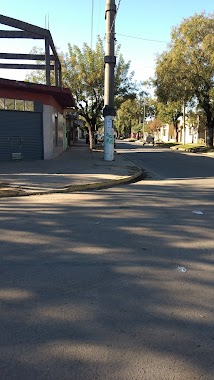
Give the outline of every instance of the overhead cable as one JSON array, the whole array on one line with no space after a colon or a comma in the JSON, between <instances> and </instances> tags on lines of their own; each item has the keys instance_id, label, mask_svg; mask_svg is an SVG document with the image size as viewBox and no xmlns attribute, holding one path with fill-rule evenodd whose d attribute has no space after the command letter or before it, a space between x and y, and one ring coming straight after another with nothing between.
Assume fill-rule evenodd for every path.
<instances>
[{"instance_id":1,"label":"overhead cable","mask_svg":"<svg viewBox=\"0 0 214 380\"><path fill-rule=\"evenodd\" d=\"M148 39L140 37L133 36L121 34L117 33L117 35L129 38L138 39L150 42L166 43L168 43L168 41L158 40Z\"/></svg>"}]
</instances>

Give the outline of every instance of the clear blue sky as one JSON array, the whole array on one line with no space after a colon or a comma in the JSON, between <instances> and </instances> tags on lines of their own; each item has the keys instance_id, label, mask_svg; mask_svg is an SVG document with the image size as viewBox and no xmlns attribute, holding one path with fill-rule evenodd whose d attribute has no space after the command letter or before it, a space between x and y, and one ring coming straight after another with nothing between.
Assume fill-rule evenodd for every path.
<instances>
[{"instance_id":1,"label":"clear blue sky","mask_svg":"<svg viewBox=\"0 0 214 380\"><path fill-rule=\"evenodd\" d=\"M145 80L154 74L154 61L156 54L165 50L170 38L171 28L180 24L182 20L202 11L208 12L214 12L214 6L213 0L182 0L173 2L172 0L155 0L151 1L137 0L121 0L116 20L116 38L118 43L121 44L121 51L126 61L131 60L131 69L135 71L135 79L140 80ZM106 0L59 0L22 0L18 1L12 0L7 0L1 3L1 14L7 16L15 18L42 27L47 27L49 19L49 28L53 38L55 46L66 53L68 43L75 44L81 47L85 41L91 46L91 39L94 46L98 34L104 37L105 33L105 24L104 13ZM25 42L21 40L14 41L8 40L1 40L1 52L17 52L28 53L35 44L44 47L39 42L34 40ZM20 70L13 71L0 70L0 77L15 79L24 79L26 73ZM93 24L92 21L92 2L93 4ZM164 42L147 41L143 39L160 41ZM2 24L0 29L7 29ZM117 6L120 0L116 0ZM93 35L90 33L93 29Z\"/></svg>"}]
</instances>

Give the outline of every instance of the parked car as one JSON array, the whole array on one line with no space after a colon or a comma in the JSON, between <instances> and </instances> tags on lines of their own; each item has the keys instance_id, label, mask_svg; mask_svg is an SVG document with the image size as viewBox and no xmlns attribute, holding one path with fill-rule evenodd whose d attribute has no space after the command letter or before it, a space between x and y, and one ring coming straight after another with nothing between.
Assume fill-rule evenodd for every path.
<instances>
[{"instance_id":1,"label":"parked car","mask_svg":"<svg viewBox=\"0 0 214 380\"><path fill-rule=\"evenodd\" d=\"M143 145L150 144L152 144L154 147L154 137L152 135L148 135L146 138L146 140L144 140Z\"/></svg>"}]
</instances>

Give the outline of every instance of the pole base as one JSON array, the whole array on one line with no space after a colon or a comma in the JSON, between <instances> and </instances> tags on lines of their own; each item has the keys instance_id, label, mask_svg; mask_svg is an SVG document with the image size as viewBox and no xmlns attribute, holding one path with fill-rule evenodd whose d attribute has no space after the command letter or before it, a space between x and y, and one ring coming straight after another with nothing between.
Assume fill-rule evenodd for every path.
<instances>
[{"instance_id":1,"label":"pole base","mask_svg":"<svg viewBox=\"0 0 214 380\"><path fill-rule=\"evenodd\" d=\"M113 125L114 117L112 116L105 116L104 123L104 160L107 161L113 161L114 159L114 130Z\"/></svg>"}]
</instances>

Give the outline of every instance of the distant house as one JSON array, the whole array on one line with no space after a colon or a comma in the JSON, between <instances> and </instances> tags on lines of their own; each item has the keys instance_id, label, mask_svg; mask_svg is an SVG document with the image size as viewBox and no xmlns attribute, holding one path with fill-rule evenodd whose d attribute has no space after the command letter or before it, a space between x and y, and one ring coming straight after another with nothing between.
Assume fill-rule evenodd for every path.
<instances>
[{"instance_id":1,"label":"distant house","mask_svg":"<svg viewBox=\"0 0 214 380\"><path fill-rule=\"evenodd\" d=\"M181 115L178 120L179 120L178 127L178 142L185 144L197 143L198 141L198 126L194 126L188 119L188 117L186 117L185 122L185 129L184 126L184 119Z\"/></svg>"},{"instance_id":2,"label":"distant house","mask_svg":"<svg viewBox=\"0 0 214 380\"><path fill-rule=\"evenodd\" d=\"M182 116L178 118L178 142L181 143L186 144L197 143L199 138L199 134L198 127L197 125L193 125L188 119L188 117L186 117L185 122L185 129L184 126L184 120ZM175 129L173 124L166 124L162 126L159 129L153 133L156 141L169 142L176 142Z\"/></svg>"},{"instance_id":3,"label":"distant house","mask_svg":"<svg viewBox=\"0 0 214 380\"><path fill-rule=\"evenodd\" d=\"M0 79L0 160L22 159L27 160L52 159L64 151L67 147L65 111L75 106L75 102L69 89L65 89L58 87L5 79Z\"/></svg>"},{"instance_id":4,"label":"distant house","mask_svg":"<svg viewBox=\"0 0 214 380\"><path fill-rule=\"evenodd\" d=\"M158 130L154 131L154 136L156 141L168 142L172 142L175 141L175 133L173 124L166 124L159 127Z\"/></svg>"}]
</instances>

